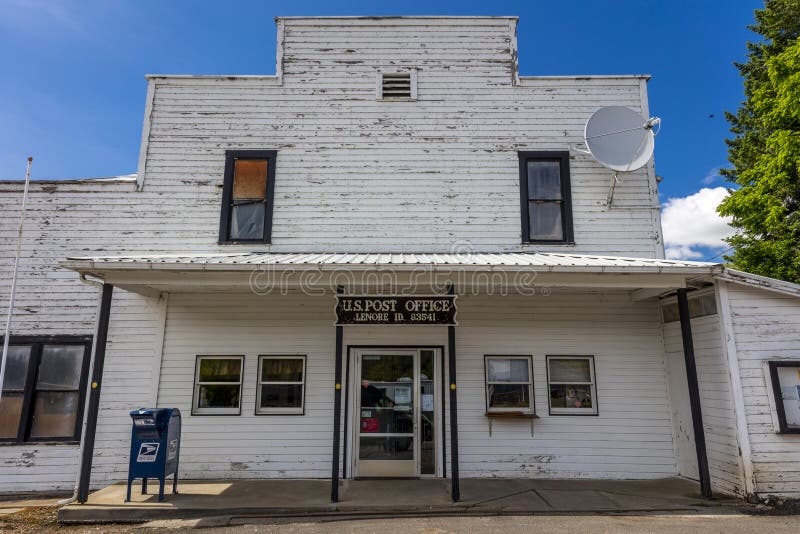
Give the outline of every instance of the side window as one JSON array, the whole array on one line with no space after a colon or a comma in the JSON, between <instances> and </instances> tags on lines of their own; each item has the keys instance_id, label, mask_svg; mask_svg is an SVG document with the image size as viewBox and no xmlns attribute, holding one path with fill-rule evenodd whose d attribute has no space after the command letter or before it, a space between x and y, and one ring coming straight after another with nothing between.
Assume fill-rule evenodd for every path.
<instances>
[{"instance_id":1,"label":"side window","mask_svg":"<svg viewBox=\"0 0 800 534\"><path fill-rule=\"evenodd\" d=\"M90 338L68 337L11 339L0 407L0 441L12 442L79 441L91 345Z\"/></svg>"},{"instance_id":2,"label":"side window","mask_svg":"<svg viewBox=\"0 0 800 534\"><path fill-rule=\"evenodd\" d=\"M217 414L240 415L240 407L244 356L197 356L196 366L192 414Z\"/></svg>"},{"instance_id":3,"label":"side window","mask_svg":"<svg viewBox=\"0 0 800 534\"><path fill-rule=\"evenodd\" d=\"M597 410L594 365L594 356L547 356L548 384L550 411L551 415L567 414L572 415L597 415Z\"/></svg>"},{"instance_id":4,"label":"side window","mask_svg":"<svg viewBox=\"0 0 800 534\"><path fill-rule=\"evenodd\" d=\"M305 356L259 356L259 372L256 414L303 414L304 406Z\"/></svg>"},{"instance_id":5,"label":"side window","mask_svg":"<svg viewBox=\"0 0 800 534\"><path fill-rule=\"evenodd\" d=\"M784 360L767 362L772 393L774 397L774 404L773 409L777 418L778 433L800 433L800 361L788 361Z\"/></svg>"},{"instance_id":6,"label":"side window","mask_svg":"<svg viewBox=\"0 0 800 534\"><path fill-rule=\"evenodd\" d=\"M521 152L519 156L520 160L520 175L522 230L522 243L568 244L573 242L571 195L568 152Z\"/></svg>"},{"instance_id":7,"label":"side window","mask_svg":"<svg viewBox=\"0 0 800 534\"><path fill-rule=\"evenodd\" d=\"M488 413L517 412L534 413L531 356L485 356L486 390L486 404Z\"/></svg>"},{"instance_id":8,"label":"side window","mask_svg":"<svg viewBox=\"0 0 800 534\"><path fill-rule=\"evenodd\" d=\"M227 151L223 189L219 243L269 243L271 239L271 231L273 204L276 151Z\"/></svg>"}]
</instances>

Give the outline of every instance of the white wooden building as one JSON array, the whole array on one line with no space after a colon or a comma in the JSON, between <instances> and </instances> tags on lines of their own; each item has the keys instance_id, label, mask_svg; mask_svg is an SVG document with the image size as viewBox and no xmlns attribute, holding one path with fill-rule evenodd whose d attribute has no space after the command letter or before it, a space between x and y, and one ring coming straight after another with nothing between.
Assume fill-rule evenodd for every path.
<instances>
[{"instance_id":1,"label":"white wooden building","mask_svg":"<svg viewBox=\"0 0 800 534\"><path fill-rule=\"evenodd\" d=\"M513 477L643 479L682 476L703 481L703 489L743 496L800 495L800 287L703 263L665 260L653 163L627 176L607 206L609 171L572 147L581 141L586 119L600 107L619 104L649 117L646 76L519 76L515 17L368 18L278 18L277 74L261 76L149 76L138 174L123 178L33 182L28 205L8 370L0 414L0 493L72 489L82 468L85 490L127 479L131 409L176 406L184 414L180 469L182 478L333 478L383 476L450 478L457 499L459 477ZM0 182L3 279L10 279L22 182ZM8 303L8 286L3 283L0 304Z\"/></svg>"}]
</instances>

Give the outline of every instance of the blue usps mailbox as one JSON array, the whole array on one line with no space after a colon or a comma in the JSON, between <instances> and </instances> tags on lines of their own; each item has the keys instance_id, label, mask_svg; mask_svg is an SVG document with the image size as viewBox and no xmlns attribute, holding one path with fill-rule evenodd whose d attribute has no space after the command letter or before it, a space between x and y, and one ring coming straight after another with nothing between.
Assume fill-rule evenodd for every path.
<instances>
[{"instance_id":1,"label":"blue usps mailbox","mask_svg":"<svg viewBox=\"0 0 800 534\"><path fill-rule=\"evenodd\" d=\"M138 478L142 478L142 495L147 493L147 478L155 478L159 480L159 502L164 500L165 477L173 474L173 494L177 494L178 469L180 446L181 418L180 411L176 408L149 409L143 408L130 412L132 423L131 447L126 502L131 500L131 483Z\"/></svg>"}]
</instances>

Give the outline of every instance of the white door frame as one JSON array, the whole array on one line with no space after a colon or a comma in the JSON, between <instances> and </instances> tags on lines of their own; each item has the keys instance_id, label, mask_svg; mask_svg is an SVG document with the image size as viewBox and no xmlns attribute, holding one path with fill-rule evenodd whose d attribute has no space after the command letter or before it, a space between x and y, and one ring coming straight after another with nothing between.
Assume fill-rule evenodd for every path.
<instances>
[{"instance_id":1,"label":"white door frame","mask_svg":"<svg viewBox=\"0 0 800 534\"><path fill-rule=\"evenodd\" d=\"M424 478L442 477L442 446L444 433L442 412L443 408L442 387L442 348L434 346L422 346L383 347L378 345L373 348L363 347L350 348L348 372L351 378L349 386L349 400L346 407L346 419L349 431L344 437L347 443L347 457L343 459L348 467L349 478L356 478L358 474L358 440L360 428L360 416L357 412L360 404L361 368L361 358L364 354L381 355L414 355L414 408L413 412L415 477ZM434 457L435 463L434 474L420 474L420 451L421 446L420 433L421 393L420 368L421 351L426 350L433 351L434 367L433 385L434 389Z\"/></svg>"}]
</instances>

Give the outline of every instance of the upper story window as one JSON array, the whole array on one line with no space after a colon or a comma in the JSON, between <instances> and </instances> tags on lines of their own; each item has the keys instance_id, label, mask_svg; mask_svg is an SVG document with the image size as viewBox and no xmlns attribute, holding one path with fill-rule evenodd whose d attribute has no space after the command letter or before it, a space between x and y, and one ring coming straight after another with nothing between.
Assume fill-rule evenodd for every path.
<instances>
[{"instance_id":1,"label":"upper story window","mask_svg":"<svg viewBox=\"0 0 800 534\"><path fill-rule=\"evenodd\" d=\"M573 243L572 216L569 165L569 152L519 152L520 168L522 235L522 243L565 244Z\"/></svg>"},{"instance_id":2,"label":"upper story window","mask_svg":"<svg viewBox=\"0 0 800 534\"><path fill-rule=\"evenodd\" d=\"M80 439L80 435L91 345L91 338L71 336L11 338L0 406L0 441L13 442L76 441Z\"/></svg>"},{"instance_id":3,"label":"upper story window","mask_svg":"<svg viewBox=\"0 0 800 534\"><path fill-rule=\"evenodd\" d=\"M276 151L231 150L226 152L226 160L220 226L220 243L270 243L273 205Z\"/></svg>"}]
</instances>

